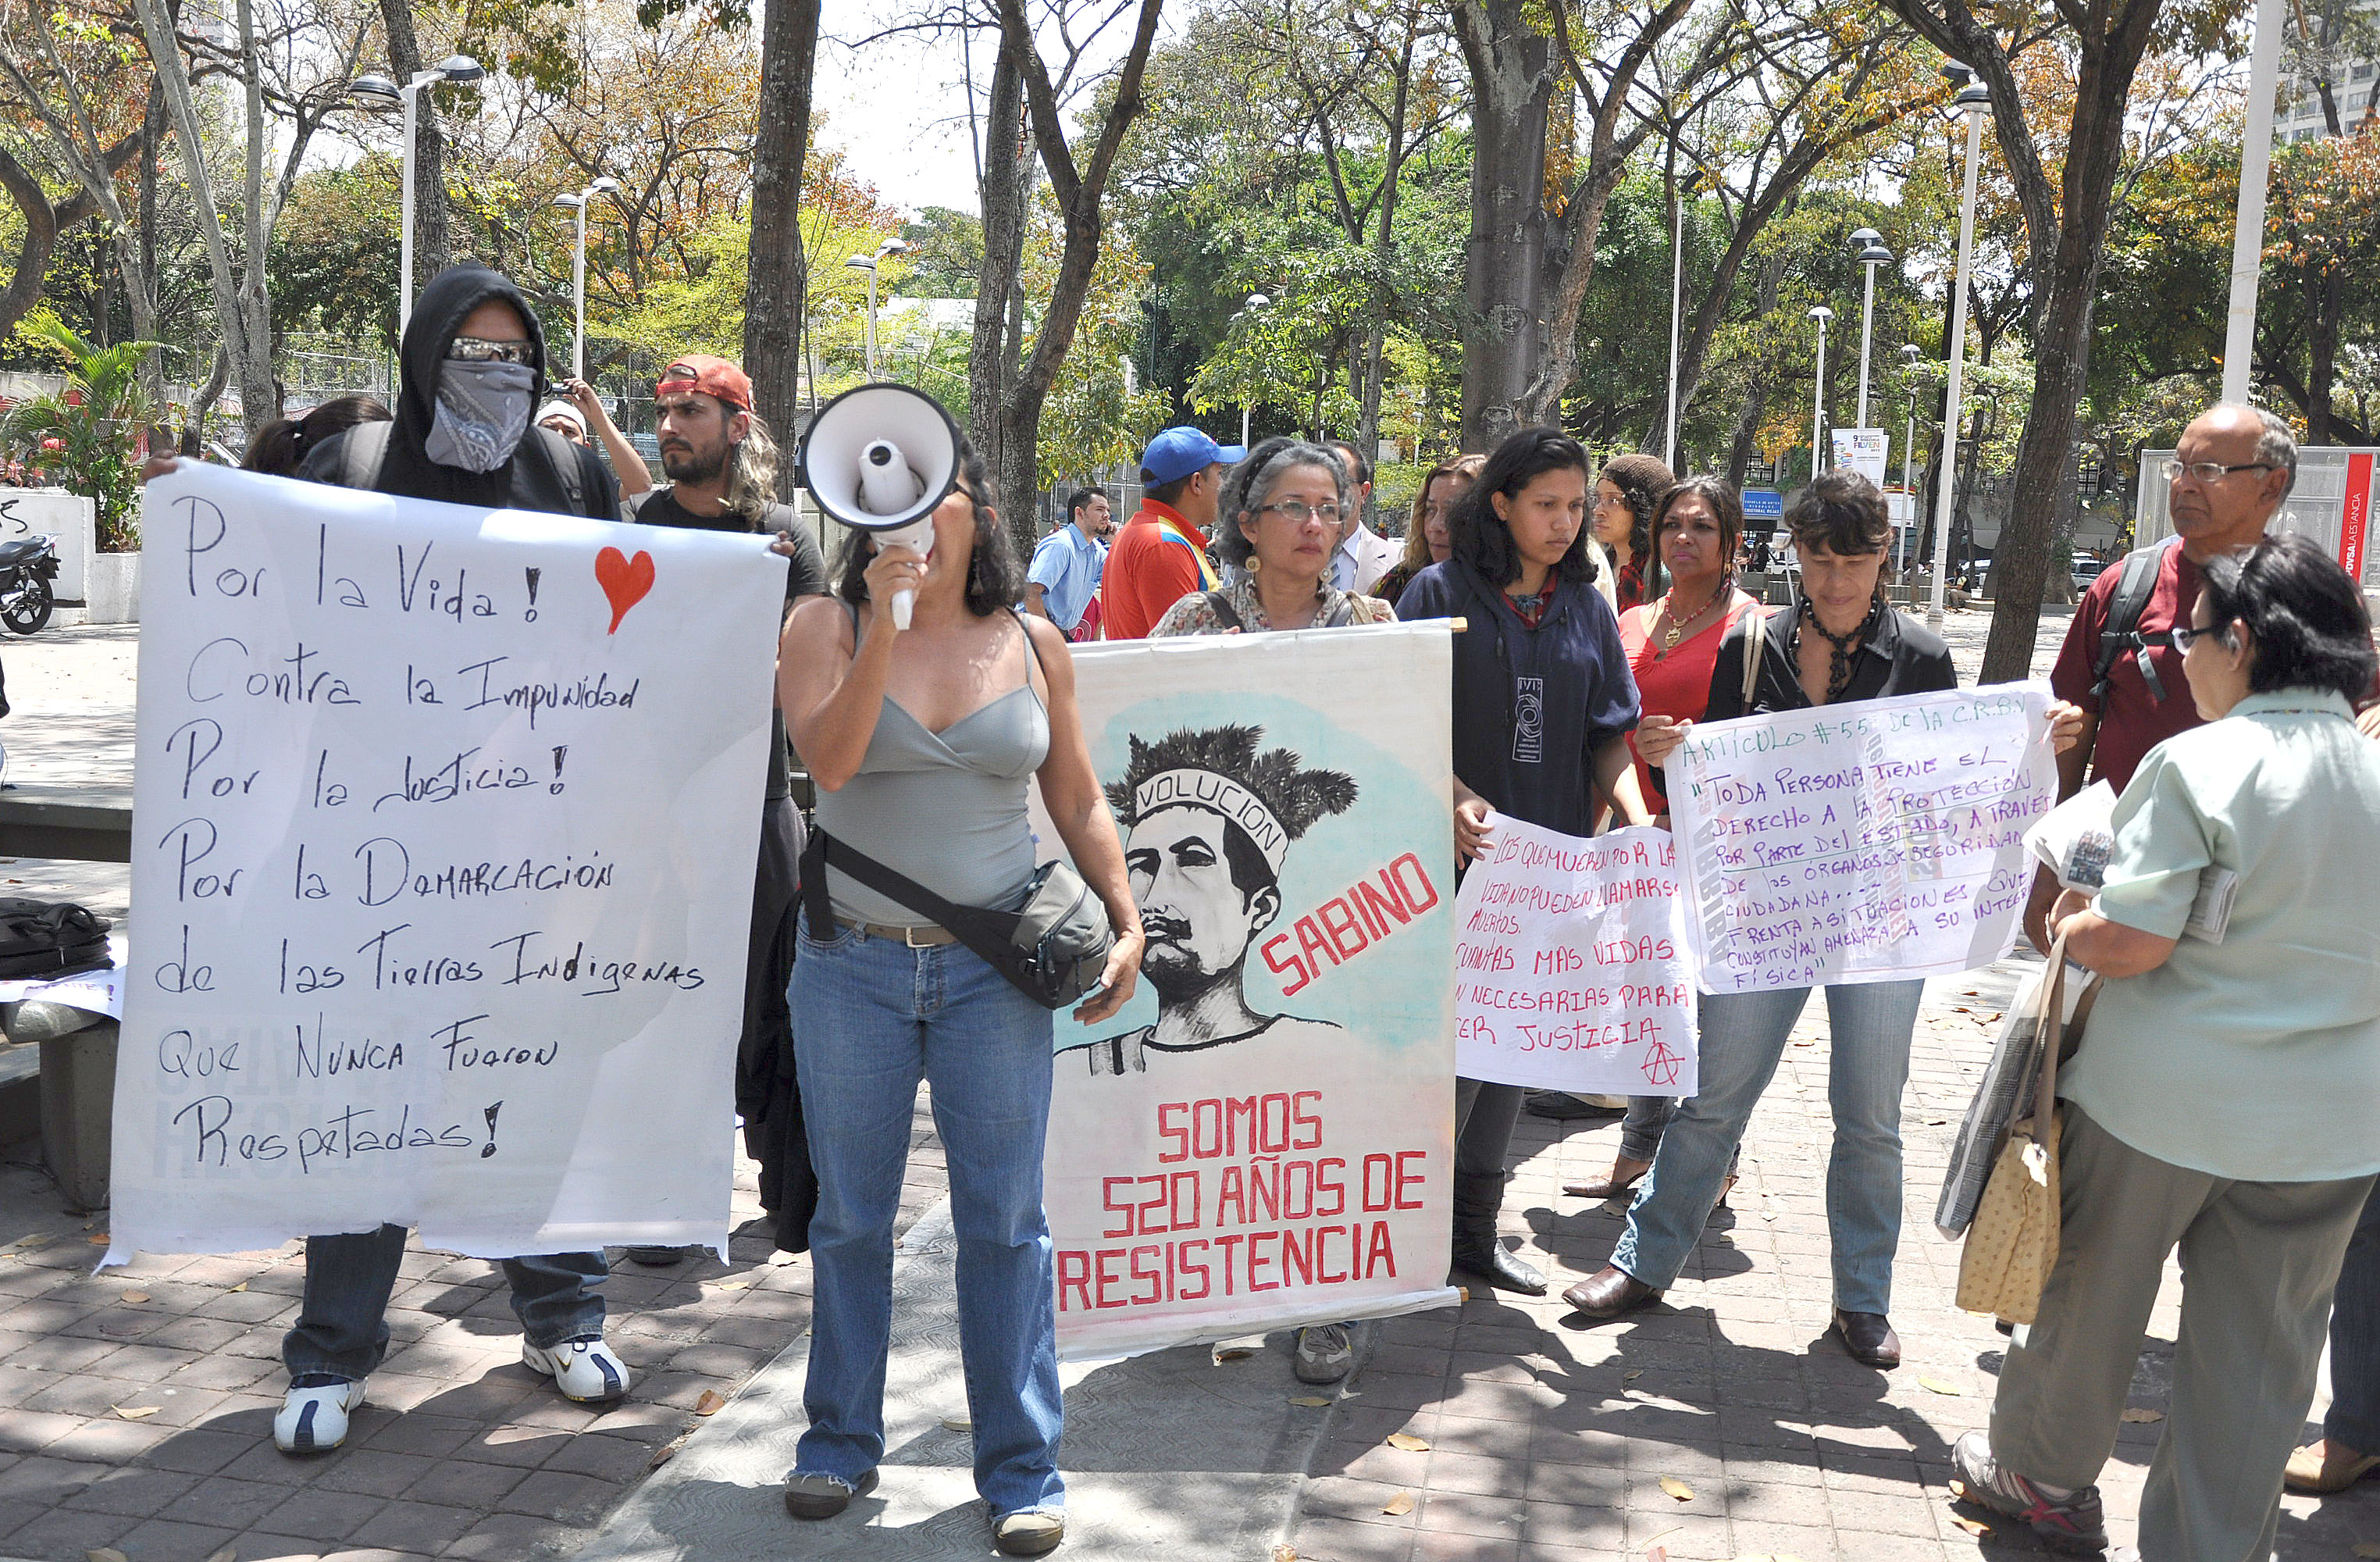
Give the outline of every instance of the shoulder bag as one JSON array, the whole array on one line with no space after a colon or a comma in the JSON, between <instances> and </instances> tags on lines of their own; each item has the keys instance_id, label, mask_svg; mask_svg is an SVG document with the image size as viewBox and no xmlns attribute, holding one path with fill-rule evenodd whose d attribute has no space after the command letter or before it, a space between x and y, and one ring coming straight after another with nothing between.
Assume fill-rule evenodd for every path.
<instances>
[{"instance_id":1,"label":"shoulder bag","mask_svg":"<svg viewBox=\"0 0 2380 1562\"><path fill-rule=\"evenodd\" d=\"M2034 1028L2032 1093L1998 1153L1967 1230L1954 1299L1961 1309L2025 1324L2035 1321L2041 1295L2058 1256L2060 1231L2059 1136L2063 1119L2055 1101L2058 1065L2075 1050L2097 986L2096 978L2070 1019L2065 1019L2066 941L2061 935L2051 951Z\"/></svg>"}]
</instances>

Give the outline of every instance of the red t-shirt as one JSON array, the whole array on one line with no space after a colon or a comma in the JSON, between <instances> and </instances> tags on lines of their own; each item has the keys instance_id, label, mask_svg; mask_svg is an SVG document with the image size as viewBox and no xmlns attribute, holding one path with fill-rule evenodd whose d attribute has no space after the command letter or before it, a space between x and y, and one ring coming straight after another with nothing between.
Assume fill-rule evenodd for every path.
<instances>
[{"instance_id":1,"label":"red t-shirt","mask_svg":"<svg viewBox=\"0 0 2380 1562\"><path fill-rule=\"evenodd\" d=\"M1650 628L1660 612L1658 600L1630 608L1618 619L1621 640L1637 685L1643 716L1661 715L1682 721L1700 721L1708 706L1717 655L1728 630L1747 613L1766 611L1748 594L1736 590L1727 610L1672 651L1663 653L1650 641ZM1635 769L1647 805L1659 812L1667 808L1661 775L1637 757ZM1627 736L1632 754L1635 754L1635 734Z\"/></svg>"},{"instance_id":2,"label":"red t-shirt","mask_svg":"<svg viewBox=\"0 0 2380 1562\"><path fill-rule=\"evenodd\" d=\"M1205 536L1178 512L1160 502L1144 497L1141 507L1117 534L1109 554L1100 589L1103 637L1110 641L1143 638L1182 596L1216 586L1217 577L1204 552Z\"/></svg>"},{"instance_id":3,"label":"red t-shirt","mask_svg":"<svg viewBox=\"0 0 2380 1562\"><path fill-rule=\"evenodd\" d=\"M2054 694L2098 718L2089 777L2106 779L2120 793L2147 752L2166 738L2202 724L2183 670L2183 653L2168 645L2151 646L2147 653L2163 688L2163 700L2153 698L2131 648L2125 648L2112 666L2105 702L2092 694L2094 666L2123 566L2120 560L2102 571L2079 602L2050 677ZM2153 590L2136 627L2143 634L2164 632L2187 622L2202 587L2202 572L2177 543L2164 546Z\"/></svg>"}]
</instances>

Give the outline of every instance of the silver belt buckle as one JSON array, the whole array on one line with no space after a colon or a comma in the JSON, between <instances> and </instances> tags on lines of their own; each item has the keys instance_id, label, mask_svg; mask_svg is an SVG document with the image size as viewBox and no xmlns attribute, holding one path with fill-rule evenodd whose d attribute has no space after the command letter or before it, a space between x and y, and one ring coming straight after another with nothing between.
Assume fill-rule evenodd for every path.
<instances>
[{"instance_id":1,"label":"silver belt buckle","mask_svg":"<svg viewBox=\"0 0 2380 1562\"><path fill-rule=\"evenodd\" d=\"M918 936L921 934L937 934L944 931L937 927L928 926L923 928L909 927L903 929L905 945L913 949L940 946L940 940L929 939L921 943Z\"/></svg>"}]
</instances>

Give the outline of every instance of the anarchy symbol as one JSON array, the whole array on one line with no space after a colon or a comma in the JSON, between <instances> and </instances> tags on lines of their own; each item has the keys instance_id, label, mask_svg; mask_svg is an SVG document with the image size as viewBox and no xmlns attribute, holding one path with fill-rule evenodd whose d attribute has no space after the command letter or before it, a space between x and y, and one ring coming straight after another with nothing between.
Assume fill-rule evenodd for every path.
<instances>
[{"instance_id":1,"label":"anarchy symbol","mask_svg":"<svg viewBox=\"0 0 2380 1562\"><path fill-rule=\"evenodd\" d=\"M1658 1086L1673 1085L1679 1078L1682 1057L1668 1047L1664 1042L1656 1037L1642 1065L1643 1070L1649 1082Z\"/></svg>"}]
</instances>

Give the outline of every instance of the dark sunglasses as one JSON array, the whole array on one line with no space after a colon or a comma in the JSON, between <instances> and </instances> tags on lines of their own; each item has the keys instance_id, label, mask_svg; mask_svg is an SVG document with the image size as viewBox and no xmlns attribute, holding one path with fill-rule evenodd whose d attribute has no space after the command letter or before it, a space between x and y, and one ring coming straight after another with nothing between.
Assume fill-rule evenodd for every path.
<instances>
[{"instance_id":1,"label":"dark sunglasses","mask_svg":"<svg viewBox=\"0 0 2380 1562\"><path fill-rule=\"evenodd\" d=\"M534 366L534 346L527 339L502 341L457 336L450 344L445 354L446 360L468 362L500 362Z\"/></svg>"}]
</instances>

